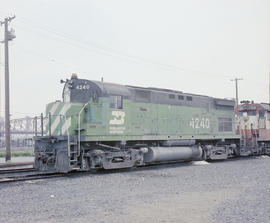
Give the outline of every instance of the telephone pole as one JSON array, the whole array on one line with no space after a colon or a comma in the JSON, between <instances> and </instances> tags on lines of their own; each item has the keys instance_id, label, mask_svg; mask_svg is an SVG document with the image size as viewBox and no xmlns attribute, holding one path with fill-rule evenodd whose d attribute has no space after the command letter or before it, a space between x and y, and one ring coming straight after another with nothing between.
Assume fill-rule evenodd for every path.
<instances>
[{"instance_id":1,"label":"telephone pole","mask_svg":"<svg viewBox=\"0 0 270 223\"><path fill-rule=\"evenodd\" d=\"M8 17L3 20L5 21L0 21L1 27L3 24L5 29L4 34L4 40L3 42L5 46L4 49L5 47L5 135L6 153L6 162L11 160L10 140L10 116L9 89L9 57L8 46L8 42L13 40L15 37L15 36L12 29L10 32L8 29L8 24L16 17L15 16L11 17Z\"/></svg>"},{"instance_id":2,"label":"telephone pole","mask_svg":"<svg viewBox=\"0 0 270 223\"><path fill-rule=\"evenodd\" d=\"M235 81L236 93L236 105L234 106L237 106L239 104L238 99L238 81L240 80L244 80L241 78L234 78L236 79L231 79L231 81Z\"/></svg>"}]
</instances>

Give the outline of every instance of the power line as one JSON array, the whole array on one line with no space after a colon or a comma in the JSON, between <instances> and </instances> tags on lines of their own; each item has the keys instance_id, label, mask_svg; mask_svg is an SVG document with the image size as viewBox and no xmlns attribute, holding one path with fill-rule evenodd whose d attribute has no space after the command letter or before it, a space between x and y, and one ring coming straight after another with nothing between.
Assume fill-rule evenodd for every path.
<instances>
[{"instance_id":1,"label":"power line","mask_svg":"<svg viewBox=\"0 0 270 223\"><path fill-rule=\"evenodd\" d=\"M18 46L17 49L21 50L25 53L31 54L36 56L34 57L38 57L49 62L61 65L64 65L66 69L67 68L74 71L79 69L79 68L75 66L71 66L71 64L60 60L49 56L32 49L26 48L24 47L26 46L20 47L22 46ZM83 73L86 73L90 75L95 75L90 71L83 71Z\"/></svg>"},{"instance_id":2,"label":"power line","mask_svg":"<svg viewBox=\"0 0 270 223\"><path fill-rule=\"evenodd\" d=\"M208 71L203 71L181 67L174 65L163 63L162 62L146 58L121 51L96 43L83 40L77 41L79 40L74 39L74 37L69 34L64 33L60 33L55 30L51 28L45 27L40 27L40 24L38 27L34 25L36 29L47 32L47 33L52 34L57 38L64 39L67 41L63 42L68 44L87 51L95 52L93 49L89 49L89 46L94 47L94 49L98 51L96 52L107 56L119 56L134 60L138 62L142 62L145 64L149 64L157 66L162 68L165 69L181 71L181 72L186 71L196 73L202 73L206 76L217 76L217 73L207 72ZM20 18L25 21L28 26L29 24L29 20L31 24L31 20L24 18ZM228 78L228 76L222 75L218 75L224 77ZM19 20L17 21L24 23L26 23ZM33 25L29 25L32 27L33 29Z\"/></svg>"}]
</instances>

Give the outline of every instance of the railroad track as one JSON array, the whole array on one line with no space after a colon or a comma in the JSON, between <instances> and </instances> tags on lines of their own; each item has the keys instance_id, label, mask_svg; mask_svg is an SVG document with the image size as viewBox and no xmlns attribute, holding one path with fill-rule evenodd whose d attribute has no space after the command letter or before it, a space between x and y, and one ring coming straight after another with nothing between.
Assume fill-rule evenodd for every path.
<instances>
[{"instance_id":1,"label":"railroad track","mask_svg":"<svg viewBox=\"0 0 270 223\"><path fill-rule=\"evenodd\" d=\"M25 175L7 176L1 176L0 174L0 184L2 183L6 183L22 181L36 180L43 179L59 177L61 177L68 175L66 174L47 173L41 173L43 174L38 173L38 174L29 175Z\"/></svg>"},{"instance_id":2,"label":"railroad track","mask_svg":"<svg viewBox=\"0 0 270 223\"><path fill-rule=\"evenodd\" d=\"M18 162L14 163L0 163L0 169L4 168L15 167L29 166L32 165L32 167L34 163L32 162Z\"/></svg>"},{"instance_id":3,"label":"railroad track","mask_svg":"<svg viewBox=\"0 0 270 223\"><path fill-rule=\"evenodd\" d=\"M77 171L66 173L43 172L40 172L36 170L32 167L28 167L30 168L2 169L0 167L0 184L3 183L15 182L22 181L35 180L52 178L61 177L67 177L71 175L78 174L91 173L91 171ZM181 164L178 162L173 162L169 163L164 163L163 165L153 164L149 164L151 165L137 167L136 169L132 169L133 170L141 170L147 168L153 168L157 167L159 168L163 167L167 165L174 165ZM99 174L103 174L107 173L107 174L115 172L123 171L127 171L132 170L130 169L125 169L117 170L113 169L115 170L101 170L100 169ZM185 163L181 163L182 165Z\"/></svg>"},{"instance_id":4,"label":"railroad track","mask_svg":"<svg viewBox=\"0 0 270 223\"><path fill-rule=\"evenodd\" d=\"M29 172L34 171L36 170L32 167L28 167L30 168L24 168L8 169L0 169L0 177L1 175L1 174L14 173L18 173Z\"/></svg>"},{"instance_id":5,"label":"railroad track","mask_svg":"<svg viewBox=\"0 0 270 223\"><path fill-rule=\"evenodd\" d=\"M20 163L8 163L0 164L0 184L3 183L13 182L20 181L34 180L50 178L64 176L65 174L54 173L50 172L46 172L42 173L38 171L33 168L33 162L24 162Z\"/></svg>"},{"instance_id":6,"label":"railroad track","mask_svg":"<svg viewBox=\"0 0 270 223\"><path fill-rule=\"evenodd\" d=\"M66 177L77 174L85 174L94 173L91 171L79 171L79 170L67 173L62 173L44 172L40 172L36 170L32 167L27 167L29 168L3 169L0 168L0 184L2 183L6 183L20 181L36 180L43 179L62 177ZM160 163L144 165L142 166L138 166L137 168L125 169L102 170L97 171L99 172L93 172L96 174L108 174L121 171L137 171L145 169L160 168L174 167L179 165L183 166L189 165L193 165L191 164L195 162L170 162L168 163L164 163L160 164ZM208 163L204 161L207 165ZM228 160L226 161L230 161L232 160Z\"/></svg>"},{"instance_id":7,"label":"railroad track","mask_svg":"<svg viewBox=\"0 0 270 223\"><path fill-rule=\"evenodd\" d=\"M22 162L18 163L1 163L0 166L0 177L6 174L13 174L34 172L36 170L33 167L33 162Z\"/></svg>"}]
</instances>

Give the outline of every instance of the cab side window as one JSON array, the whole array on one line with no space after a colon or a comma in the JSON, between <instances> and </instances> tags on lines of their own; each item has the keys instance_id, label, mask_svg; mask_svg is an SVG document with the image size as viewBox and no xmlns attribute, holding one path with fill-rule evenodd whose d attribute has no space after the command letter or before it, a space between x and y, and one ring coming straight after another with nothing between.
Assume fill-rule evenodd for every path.
<instances>
[{"instance_id":1,"label":"cab side window","mask_svg":"<svg viewBox=\"0 0 270 223\"><path fill-rule=\"evenodd\" d=\"M110 108L115 109L122 109L123 107L123 97L121 96L114 95L110 96Z\"/></svg>"}]
</instances>

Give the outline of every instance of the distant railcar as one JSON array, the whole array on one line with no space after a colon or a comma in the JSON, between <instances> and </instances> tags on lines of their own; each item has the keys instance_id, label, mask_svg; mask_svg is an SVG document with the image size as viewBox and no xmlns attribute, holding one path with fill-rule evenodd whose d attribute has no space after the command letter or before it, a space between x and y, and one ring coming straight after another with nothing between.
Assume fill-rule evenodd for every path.
<instances>
[{"instance_id":1,"label":"distant railcar","mask_svg":"<svg viewBox=\"0 0 270 223\"><path fill-rule=\"evenodd\" d=\"M237 115L238 122L237 127L237 133L240 133L242 141L242 147L249 148L247 153L258 154L270 154L270 109L269 104L263 103L256 103L247 101L243 101L242 104L237 106L235 110Z\"/></svg>"},{"instance_id":2,"label":"distant railcar","mask_svg":"<svg viewBox=\"0 0 270 223\"><path fill-rule=\"evenodd\" d=\"M67 172L75 169L88 170L102 168L106 169L125 168L155 163L196 160L203 159L208 160L225 159L247 153L247 147L241 147L240 135L236 134L235 123L234 101L193 94L184 93L180 91L156 88L146 88L79 79L76 75L72 75L71 79L67 79L63 90L62 101L53 102L47 105L46 110L47 123L44 136L35 137L35 167L40 170L46 170L60 172Z\"/></svg>"}]
</instances>

